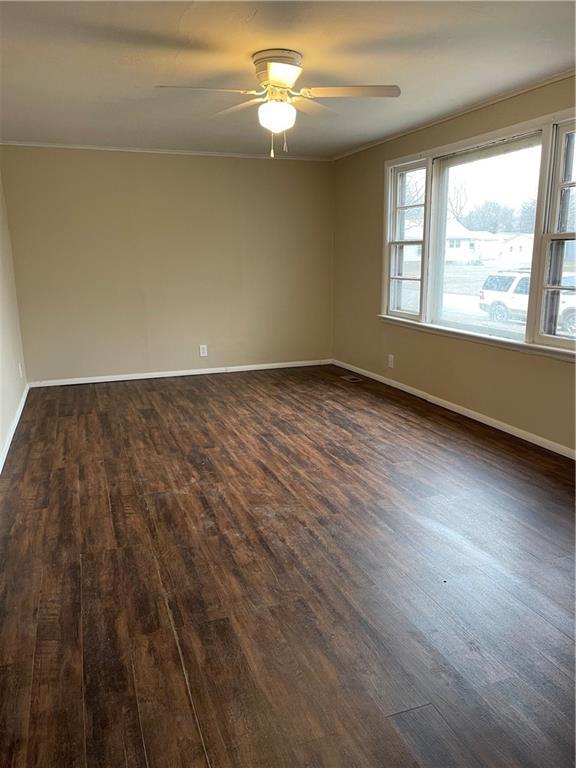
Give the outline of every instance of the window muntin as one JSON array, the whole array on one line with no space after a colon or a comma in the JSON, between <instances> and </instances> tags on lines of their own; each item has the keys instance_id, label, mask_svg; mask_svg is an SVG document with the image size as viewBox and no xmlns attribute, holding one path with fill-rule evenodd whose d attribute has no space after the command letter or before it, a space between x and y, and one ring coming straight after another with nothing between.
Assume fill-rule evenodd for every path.
<instances>
[{"instance_id":1,"label":"window muntin","mask_svg":"<svg viewBox=\"0 0 576 768\"><path fill-rule=\"evenodd\" d=\"M512 282L504 291L516 305L506 319L498 311L495 318L488 317L497 331L446 321L444 309L444 262L448 259L477 262L482 260L481 242L461 236L462 232L446 233L446 177L442 180L441 166L459 165L465 154L472 156L473 152L464 150L432 160L432 155L425 155L418 161L401 161L395 166L389 163L387 179L389 215L387 231L388 246L384 272L386 282L384 314L484 336L573 349L576 332L571 303L576 304L576 264L574 260L574 214L576 199L576 141L573 121L569 124L566 116L564 124L544 123L522 138L499 140L474 150L478 160L530 147L535 155L541 152L539 172L530 171L534 196L521 207L522 230L531 224L529 231L516 231L502 249L514 269L485 277L477 297L480 305L481 293L490 278L512 278ZM425 190L413 203L398 186L398 173L420 168ZM423 213L416 223L416 214L403 214L413 226L404 226L403 236L422 237L417 240L395 241L400 208L421 207ZM418 258L404 259L394 247L399 244L418 244ZM551 241L562 241L562 283L552 281L557 280L559 256ZM457 213L467 201L457 194L451 203ZM501 235L505 231L501 228L495 234Z\"/></svg>"}]
</instances>

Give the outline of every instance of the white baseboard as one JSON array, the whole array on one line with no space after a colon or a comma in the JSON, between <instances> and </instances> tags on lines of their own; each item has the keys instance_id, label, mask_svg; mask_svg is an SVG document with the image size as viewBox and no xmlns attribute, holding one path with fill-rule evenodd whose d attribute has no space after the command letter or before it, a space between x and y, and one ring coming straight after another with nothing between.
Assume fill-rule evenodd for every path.
<instances>
[{"instance_id":1,"label":"white baseboard","mask_svg":"<svg viewBox=\"0 0 576 768\"><path fill-rule=\"evenodd\" d=\"M13 419L0 450L0 474L1 474L10 446L19 422L25 404L29 389L29 385L27 383Z\"/></svg>"},{"instance_id":2,"label":"white baseboard","mask_svg":"<svg viewBox=\"0 0 576 768\"><path fill-rule=\"evenodd\" d=\"M40 387L61 386L94 383L122 381L159 378L175 377L236 372L312 366L331 364L331 359L283 362L208 368L200 368L184 370L148 372L137 373L115 374L100 376L59 379L54 379L30 382L29 387Z\"/></svg>"},{"instance_id":3,"label":"white baseboard","mask_svg":"<svg viewBox=\"0 0 576 768\"><path fill-rule=\"evenodd\" d=\"M575 451L565 446L508 424L483 414L435 396L428 393L392 379L390 379L362 368L337 360L331 360L334 365L359 374L403 391L432 403L441 407L495 428L543 448L573 459L575 458Z\"/></svg>"}]
</instances>

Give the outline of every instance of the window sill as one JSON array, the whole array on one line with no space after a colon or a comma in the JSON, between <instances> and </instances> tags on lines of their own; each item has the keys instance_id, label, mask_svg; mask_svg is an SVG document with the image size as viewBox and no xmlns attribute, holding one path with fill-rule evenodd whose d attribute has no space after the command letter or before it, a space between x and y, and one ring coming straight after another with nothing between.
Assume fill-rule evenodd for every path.
<instances>
[{"instance_id":1,"label":"window sill","mask_svg":"<svg viewBox=\"0 0 576 768\"><path fill-rule=\"evenodd\" d=\"M402 327L406 327L427 333L455 338L463 340L511 350L522 353L538 355L572 362L576 361L576 350L552 347L507 339L496 338L431 324L426 324L403 318L380 314L378 317L385 322Z\"/></svg>"}]
</instances>

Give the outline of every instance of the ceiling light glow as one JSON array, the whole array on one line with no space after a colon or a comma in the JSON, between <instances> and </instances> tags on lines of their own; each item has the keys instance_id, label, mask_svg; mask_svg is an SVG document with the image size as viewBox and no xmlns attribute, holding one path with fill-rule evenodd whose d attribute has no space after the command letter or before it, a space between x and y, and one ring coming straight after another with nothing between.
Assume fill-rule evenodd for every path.
<instances>
[{"instance_id":1,"label":"ceiling light glow","mask_svg":"<svg viewBox=\"0 0 576 768\"><path fill-rule=\"evenodd\" d=\"M258 113L258 117L260 125L275 134L288 130L294 126L296 118L296 108L291 104L284 101L267 101L259 106Z\"/></svg>"},{"instance_id":2,"label":"ceiling light glow","mask_svg":"<svg viewBox=\"0 0 576 768\"><path fill-rule=\"evenodd\" d=\"M268 76L268 82L272 85L287 88L292 88L303 70L300 66L278 62L269 62L267 66Z\"/></svg>"}]
</instances>

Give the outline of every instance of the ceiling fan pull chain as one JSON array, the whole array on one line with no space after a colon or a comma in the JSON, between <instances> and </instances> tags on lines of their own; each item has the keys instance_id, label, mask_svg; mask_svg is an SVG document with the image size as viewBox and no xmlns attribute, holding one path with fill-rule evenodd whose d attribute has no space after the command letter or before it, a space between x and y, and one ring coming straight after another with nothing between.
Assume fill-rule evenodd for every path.
<instances>
[{"instance_id":1,"label":"ceiling fan pull chain","mask_svg":"<svg viewBox=\"0 0 576 768\"><path fill-rule=\"evenodd\" d=\"M275 134L271 133L271 142L270 157L273 159L275 157L274 148L274 135Z\"/></svg>"},{"instance_id":2,"label":"ceiling fan pull chain","mask_svg":"<svg viewBox=\"0 0 576 768\"><path fill-rule=\"evenodd\" d=\"M287 142L286 131L284 131L283 134L284 139L283 140L283 150L286 154L288 151L288 147Z\"/></svg>"}]
</instances>

